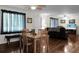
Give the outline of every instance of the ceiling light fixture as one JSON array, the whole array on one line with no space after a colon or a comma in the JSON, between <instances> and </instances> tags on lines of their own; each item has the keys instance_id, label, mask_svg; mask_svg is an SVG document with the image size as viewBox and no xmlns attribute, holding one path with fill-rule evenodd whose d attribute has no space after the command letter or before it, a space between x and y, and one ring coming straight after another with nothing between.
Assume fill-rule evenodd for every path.
<instances>
[{"instance_id":1,"label":"ceiling light fixture","mask_svg":"<svg viewBox=\"0 0 79 59\"><path fill-rule=\"evenodd\" d=\"M38 7L36 6L31 6L31 9L34 10Z\"/></svg>"}]
</instances>

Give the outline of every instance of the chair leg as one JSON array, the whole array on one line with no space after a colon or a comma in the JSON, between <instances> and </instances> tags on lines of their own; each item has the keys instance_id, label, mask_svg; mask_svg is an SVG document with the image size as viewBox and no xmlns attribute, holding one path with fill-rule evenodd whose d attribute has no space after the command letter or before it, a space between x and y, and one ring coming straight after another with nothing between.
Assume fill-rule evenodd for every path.
<instances>
[{"instance_id":1,"label":"chair leg","mask_svg":"<svg viewBox=\"0 0 79 59\"><path fill-rule=\"evenodd\" d=\"M21 54L22 43L21 39L20 42L20 52Z\"/></svg>"},{"instance_id":2,"label":"chair leg","mask_svg":"<svg viewBox=\"0 0 79 59\"><path fill-rule=\"evenodd\" d=\"M26 46L26 51L28 54L28 46Z\"/></svg>"},{"instance_id":3,"label":"chair leg","mask_svg":"<svg viewBox=\"0 0 79 59\"><path fill-rule=\"evenodd\" d=\"M25 51L25 45L23 43L23 54Z\"/></svg>"},{"instance_id":4,"label":"chair leg","mask_svg":"<svg viewBox=\"0 0 79 59\"><path fill-rule=\"evenodd\" d=\"M23 51L24 53L28 53L28 46L27 45L23 45Z\"/></svg>"}]
</instances>

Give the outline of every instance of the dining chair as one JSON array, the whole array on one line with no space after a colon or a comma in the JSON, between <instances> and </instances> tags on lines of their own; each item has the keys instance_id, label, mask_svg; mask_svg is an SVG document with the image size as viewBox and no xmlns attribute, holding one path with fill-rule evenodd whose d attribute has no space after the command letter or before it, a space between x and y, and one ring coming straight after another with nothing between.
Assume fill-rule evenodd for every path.
<instances>
[{"instance_id":1,"label":"dining chair","mask_svg":"<svg viewBox=\"0 0 79 59\"><path fill-rule=\"evenodd\" d=\"M22 40L23 48L23 52L24 52L28 53L29 51L29 46L32 46L32 39L29 39L27 36L29 32L29 30L27 29L25 30L24 28L24 31L22 33Z\"/></svg>"}]
</instances>

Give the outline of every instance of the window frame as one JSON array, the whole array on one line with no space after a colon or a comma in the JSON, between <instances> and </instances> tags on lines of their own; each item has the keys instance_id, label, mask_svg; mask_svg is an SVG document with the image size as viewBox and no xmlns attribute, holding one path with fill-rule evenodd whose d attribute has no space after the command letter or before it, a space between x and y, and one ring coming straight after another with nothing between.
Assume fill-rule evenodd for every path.
<instances>
[{"instance_id":1,"label":"window frame","mask_svg":"<svg viewBox=\"0 0 79 59\"><path fill-rule=\"evenodd\" d=\"M58 18L56 18L50 17L50 23L50 27L54 28L58 28L56 27L55 26L55 20L57 20L58 22L58 27L59 25L59 24ZM54 21L54 27L51 26L52 24L51 23L53 19Z\"/></svg>"},{"instance_id":2,"label":"window frame","mask_svg":"<svg viewBox=\"0 0 79 59\"><path fill-rule=\"evenodd\" d=\"M24 13L14 11L6 10L1 9L2 14L1 12L2 16L1 14L1 34L8 34L17 33L21 33L23 31L19 31L9 32L4 32L3 29L3 14L4 12L8 13L19 14L24 15L24 28L26 28L26 14Z\"/></svg>"}]
</instances>

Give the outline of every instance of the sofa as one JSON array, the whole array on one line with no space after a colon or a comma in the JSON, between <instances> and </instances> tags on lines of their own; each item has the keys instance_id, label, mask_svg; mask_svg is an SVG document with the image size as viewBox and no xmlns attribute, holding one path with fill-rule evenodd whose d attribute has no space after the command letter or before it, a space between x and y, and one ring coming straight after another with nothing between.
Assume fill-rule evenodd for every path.
<instances>
[{"instance_id":1,"label":"sofa","mask_svg":"<svg viewBox=\"0 0 79 59\"><path fill-rule=\"evenodd\" d=\"M47 28L48 32L49 38L54 38L63 39L67 39L66 29L64 27L60 26L56 27L58 28Z\"/></svg>"}]
</instances>

